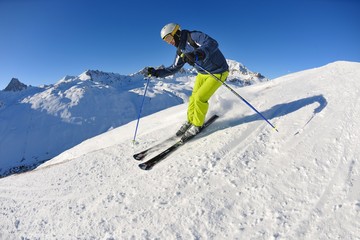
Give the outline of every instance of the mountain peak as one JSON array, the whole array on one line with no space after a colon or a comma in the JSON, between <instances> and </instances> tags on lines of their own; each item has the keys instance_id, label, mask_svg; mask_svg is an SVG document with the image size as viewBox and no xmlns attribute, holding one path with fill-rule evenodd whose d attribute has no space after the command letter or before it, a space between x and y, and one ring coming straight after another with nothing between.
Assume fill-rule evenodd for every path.
<instances>
[{"instance_id":1,"label":"mountain peak","mask_svg":"<svg viewBox=\"0 0 360 240\"><path fill-rule=\"evenodd\" d=\"M245 86L253 84L260 82L269 81L269 79L265 77L260 73L251 71L245 66L239 62L232 60L227 59L227 62L229 66L229 74L228 81L233 82L238 82L240 85Z\"/></svg>"},{"instance_id":2,"label":"mountain peak","mask_svg":"<svg viewBox=\"0 0 360 240\"><path fill-rule=\"evenodd\" d=\"M87 81L98 82L106 84L110 84L120 80L121 79L127 76L123 75L121 75L117 73L100 71L98 70L86 70L86 71L78 76L78 80L79 79L82 81Z\"/></svg>"},{"instance_id":3,"label":"mountain peak","mask_svg":"<svg viewBox=\"0 0 360 240\"><path fill-rule=\"evenodd\" d=\"M5 87L4 91L12 91L14 92L21 91L27 88L28 86L19 81L17 78L12 78L10 82L6 88Z\"/></svg>"}]
</instances>

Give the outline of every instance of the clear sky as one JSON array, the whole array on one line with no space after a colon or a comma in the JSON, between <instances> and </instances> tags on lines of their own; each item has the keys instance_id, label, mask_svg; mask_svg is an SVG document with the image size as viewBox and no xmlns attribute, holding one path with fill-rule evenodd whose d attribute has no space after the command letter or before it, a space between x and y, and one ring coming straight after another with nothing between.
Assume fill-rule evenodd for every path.
<instances>
[{"instance_id":1,"label":"clear sky","mask_svg":"<svg viewBox=\"0 0 360 240\"><path fill-rule=\"evenodd\" d=\"M179 0L175 1L117 0L0 0L0 89L4 89L13 76L26 84L35 86L56 82L66 75L78 75L88 69L125 74L131 74L147 66L172 65L176 49L162 41L160 37L160 30L166 23L173 22L179 23L184 29L203 31L217 40L226 58L241 62L251 70L262 74L270 78L274 78L290 73L310 68L318 67L337 60L343 60L360 62L360 0L246 0L199 1Z\"/></svg>"}]
</instances>

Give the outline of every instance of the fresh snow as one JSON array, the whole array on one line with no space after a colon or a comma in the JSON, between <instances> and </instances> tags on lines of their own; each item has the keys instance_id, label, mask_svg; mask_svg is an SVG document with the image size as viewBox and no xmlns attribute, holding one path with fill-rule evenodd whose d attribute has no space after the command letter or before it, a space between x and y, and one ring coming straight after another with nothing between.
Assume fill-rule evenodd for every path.
<instances>
[{"instance_id":1,"label":"fresh snow","mask_svg":"<svg viewBox=\"0 0 360 240\"><path fill-rule=\"evenodd\" d=\"M55 84L38 87L28 87L14 78L7 87L8 91L0 91L0 177L34 168L45 161L50 159L85 140L130 122L137 118L144 91L145 80L142 71L128 76L112 73L107 73L99 71L89 70L77 76L66 76ZM146 116L155 112L186 102L190 94L195 76L194 70L182 70L182 71L174 76L151 81L146 97L145 105L142 112L142 116ZM228 60L230 67L229 83L242 86L268 80L260 75L249 71L244 65L232 60Z\"/></svg>"},{"instance_id":2,"label":"fresh snow","mask_svg":"<svg viewBox=\"0 0 360 240\"><path fill-rule=\"evenodd\" d=\"M216 113L222 116L202 133L149 171L140 170L132 155L169 137L184 121L187 107L185 103L149 115L141 119L138 135L138 145L133 145L132 140L136 120L83 142L31 171L13 175L0 179L0 239L312 239L360 239L360 177L359 173L360 139L359 121L360 117L360 63L350 62L335 62L325 66L296 73L242 88L232 85L237 92L251 103L277 127L279 132L275 131L252 110L226 88L221 87L211 99L209 115Z\"/></svg>"}]
</instances>

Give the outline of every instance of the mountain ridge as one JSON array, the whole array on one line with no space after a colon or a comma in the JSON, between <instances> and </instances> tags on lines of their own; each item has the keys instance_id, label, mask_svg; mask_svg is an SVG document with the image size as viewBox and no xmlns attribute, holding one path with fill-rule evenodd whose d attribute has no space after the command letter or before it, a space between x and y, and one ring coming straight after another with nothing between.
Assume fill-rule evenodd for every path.
<instances>
[{"instance_id":1,"label":"mountain ridge","mask_svg":"<svg viewBox=\"0 0 360 240\"><path fill-rule=\"evenodd\" d=\"M87 139L127 123L137 118L145 84L144 69L130 75L94 70L87 70L78 76L66 76L55 83L36 87L24 87L22 83L13 81L13 90L17 86L17 91L0 91L0 135L3 136L0 141L0 177L6 175L30 169ZM151 80L142 115L146 116L155 112L186 102L191 92L195 74L194 69L184 69L173 76ZM229 82L241 86L249 85L269 80L258 76L246 68L242 64L232 60L228 60L231 70L229 77Z\"/></svg>"}]
</instances>

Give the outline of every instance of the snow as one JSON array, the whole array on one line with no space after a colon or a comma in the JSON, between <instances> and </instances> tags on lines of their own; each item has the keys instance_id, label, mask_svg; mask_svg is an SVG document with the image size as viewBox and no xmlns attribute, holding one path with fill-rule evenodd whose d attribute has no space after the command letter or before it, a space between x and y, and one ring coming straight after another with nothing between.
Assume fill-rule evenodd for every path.
<instances>
[{"instance_id":1,"label":"snow","mask_svg":"<svg viewBox=\"0 0 360 240\"><path fill-rule=\"evenodd\" d=\"M66 76L54 84L40 87L23 87L18 80L12 80L9 85L14 92L0 91L0 177L32 169L85 140L130 122L138 117L138 113L146 82L141 71L128 76L115 73L108 73L96 70L88 70L78 76ZM151 81L142 113L143 116L186 102L191 92L195 74L193 70L183 70L174 76ZM251 72L243 65L232 60L228 60L231 72L229 80L238 85L247 85L269 80L265 78L259 78L256 73Z\"/></svg>"},{"instance_id":2,"label":"snow","mask_svg":"<svg viewBox=\"0 0 360 240\"><path fill-rule=\"evenodd\" d=\"M131 155L169 137L180 125L185 118L186 104L180 104L149 115L141 119L138 135L138 145L133 145L132 140L136 120L87 140L28 172L13 175L0 179L0 239L327 239L360 239L360 177L359 155L360 131L358 127L360 116L360 63L350 62L335 62L325 66L288 75L269 81L241 88L235 85L230 85L262 113L278 128L279 132L275 131L252 110L227 89L222 86L211 99L209 116L216 113L222 116L195 139L178 150L150 171L140 170Z\"/></svg>"}]
</instances>

